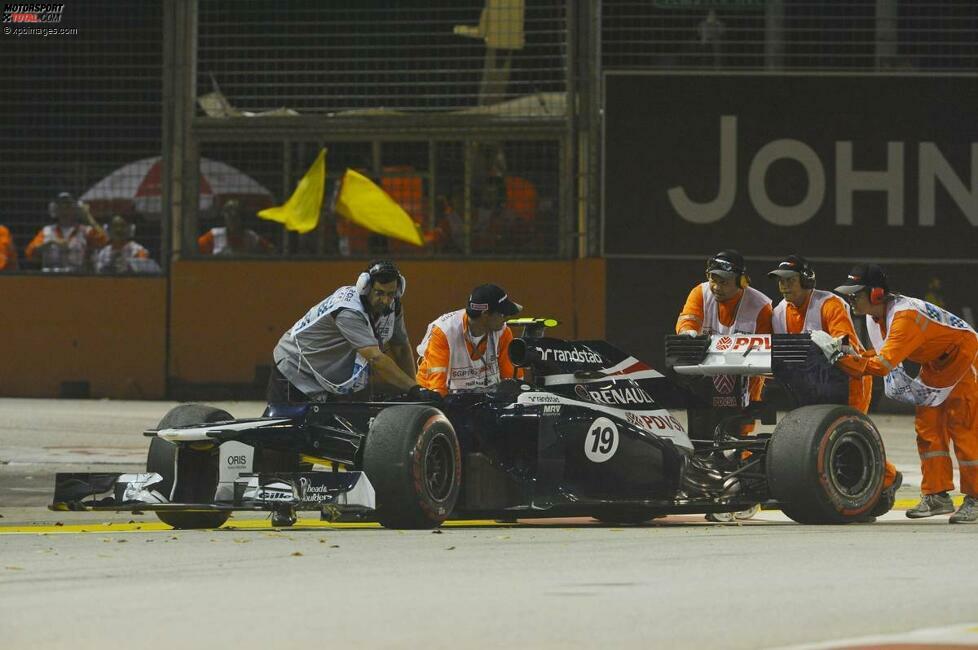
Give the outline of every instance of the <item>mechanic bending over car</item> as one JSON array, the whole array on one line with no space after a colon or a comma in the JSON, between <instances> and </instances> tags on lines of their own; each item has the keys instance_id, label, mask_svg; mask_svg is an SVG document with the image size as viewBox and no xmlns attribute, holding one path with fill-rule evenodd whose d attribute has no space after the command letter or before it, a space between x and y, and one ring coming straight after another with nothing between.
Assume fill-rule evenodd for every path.
<instances>
[{"instance_id":1,"label":"mechanic bending over car","mask_svg":"<svg viewBox=\"0 0 978 650\"><path fill-rule=\"evenodd\" d=\"M408 394L411 399L422 401L441 398L439 394L421 387L414 379L415 365L405 325L401 302L407 282L392 261L372 261L353 286L343 286L311 309L283 334L273 352L274 363L268 385L267 398L269 403L322 401L359 392L367 388L372 372L380 380Z\"/></svg>"},{"instance_id":2,"label":"mechanic bending over car","mask_svg":"<svg viewBox=\"0 0 978 650\"><path fill-rule=\"evenodd\" d=\"M795 334L820 330L826 332L833 338L845 336L856 355L864 351L855 330L847 305L840 297L829 291L816 289L816 274L811 264L803 257L793 254L782 259L776 268L768 273L768 277L777 280L778 290L784 299L774 307L772 318L773 334ZM848 405L864 413L868 413L872 395L873 380L871 375L864 375L855 359L843 357L838 363L838 367L850 377ZM893 508L896 491L902 483L902 476L888 459L885 465L883 491L877 504L869 513L869 517L879 517Z\"/></svg>"},{"instance_id":3,"label":"mechanic bending over car","mask_svg":"<svg viewBox=\"0 0 978 650\"><path fill-rule=\"evenodd\" d=\"M906 512L911 519L951 513L955 510L948 491L954 488L949 445L953 441L960 471L961 491L966 494L963 504L950 518L950 523L978 523L978 334L962 319L926 301L891 293L885 271L876 264L859 264L850 271L846 284L836 287L835 291L846 296L856 315L865 315L869 336L874 348L853 359L860 373L884 377L885 393L893 399L915 404L916 410L915 426L922 473L921 498L919 504ZM811 337L831 361L838 362L845 353L841 340L830 335L813 333ZM901 365L905 359L921 365L918 377L911 379Z\"/></svg>"},{"instance_id":4,"label":"mechanic bending over car","mask_svg":"<svg viewBox=\"0 0 978 650\"><path fill-rule=\"evenodd\" d=\"M743 256L736 250L729 249L721 251L706 261L706 281L699 284L691 290L676 323L676 333L689 335L712 334L750 333L768 334L772 332L771 325L772 311L771 300L763 293L749 286L750 282ZM758 511L756 507L750 510L734 513L711 513L706 516L709 521L729 521L733 518L748 518ZM760 377L751 377L749 381L749 395L751 403L760 401L765 381ZM751 423L741 427L741 434L746 435L753 431L755 425Z\"/></svg>"},{"instance_id":5,"label":"mechanic bending over car","mask_svg":"<svg viewBox=\"0 0 978 650\"><path fill-rule=\"evenodd\" d=\"M509 357L509 344L513 338L512 330L506 325L506 319L520 312L523 307L511 300L503 289L493 284L484 284L474 288L469 296L466 308L444 314L429 324L425 336L417 349L420 359L417 380L420 385L444 395L449 392L478 390L497 385L502 379L513 378L518 375Z\"/></svg>"}]
</instances>

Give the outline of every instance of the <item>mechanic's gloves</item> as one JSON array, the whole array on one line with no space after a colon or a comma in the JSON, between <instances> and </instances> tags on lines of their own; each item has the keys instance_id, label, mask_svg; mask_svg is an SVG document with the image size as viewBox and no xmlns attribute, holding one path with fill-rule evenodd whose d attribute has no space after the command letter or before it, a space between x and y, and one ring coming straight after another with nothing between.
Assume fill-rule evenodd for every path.
<instances>
[{"instance_id":1,"label":"mechanic's gloves","mask_svg":"<svg viewBox=\"0 0 978 650\"><path fill-rule=\"evenodd\" d=\"M695 337L699 335L699 332L696 330L683 330L680 334L680 335L684 335L692 337Z\"/></svg>"},{"instance_id":2,"label":"mechanic's gloves","mask_svg":"<svg viewBox=\"0 0 978 650\"><path fill-rule=\"evenodd\" d=\"M430 401L442 401L442 395L436 391L428 389L416 384L409 389L406 394L410 400L423 402Z\"/></svg>"},{"instance_id":3,"label":"mechanic's gloves","mask_svg":"<svg viewBox=\"0 0 978 650\"><path fill-rule=\"evenodd\" d=\"M833 338L827 333L821 330L813 330L810 335L812 342L822 351L829 363L834 364L844 355L843 344L844 337Z\"/></svg>"}]
</instances>

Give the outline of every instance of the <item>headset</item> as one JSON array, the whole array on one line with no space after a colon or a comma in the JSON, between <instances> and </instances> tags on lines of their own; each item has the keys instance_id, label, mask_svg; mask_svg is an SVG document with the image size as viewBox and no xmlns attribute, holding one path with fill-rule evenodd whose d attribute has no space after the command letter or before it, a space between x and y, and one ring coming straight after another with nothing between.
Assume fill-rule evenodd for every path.
<instances>
[{"instance_id":1,"label":"headset","mask_svg":"<svg viewBox=\"0 0 978 650\"><path fill-rule=\"evenodd\" d=\"M805 289L813 289L816 285L816 278L815 271L809 267L805 266L799 273L800 286Z\"/></svg>"},{"instance_id":2,"label":"headset","mask_svg":"<svg viewBox=\"0 0 978 650\"><path fill-rule=\"evenodd\" d=\"M881 277L879 281L882 286L872 287L868 293L869 302L873 305L878 305L884 303L889 293L888 288L888 279L885 274L880 269Z\"/></svg>"},{"instance_id":3,"label":"headset","mask_svg":"<svg viewBox=\"0 0 978 650\"><path fill-rule=\"evenodd\" d=\"M378 260L370 263L365 271L358 276L355 287L360 296L366 296L370 291L376 277L383 275L395 275L397 279L397 291L396 296L399 300L404 294L406 289L406 280L393 262L386 260Z\"/></svg>"},{"instance_id":4,"label":"headset","mask_svg":"<svg viewBox=\"0 0 978 650\"><path fill-rule=\"evenodd\" d=\"M749 287L750 282L744 267L738 266L729 260L722 257L723 252L707 260L706 273L708 279L711 272L718 270L736 273L738 276L738 285L741 289Z\"/></svg>"}]
</instances>

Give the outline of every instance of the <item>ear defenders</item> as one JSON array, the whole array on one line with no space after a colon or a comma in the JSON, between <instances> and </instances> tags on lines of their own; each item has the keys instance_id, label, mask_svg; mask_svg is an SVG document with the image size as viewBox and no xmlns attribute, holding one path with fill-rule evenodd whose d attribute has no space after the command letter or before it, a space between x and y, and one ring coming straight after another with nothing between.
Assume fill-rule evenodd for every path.
<instances>
[{"instance_id":1,"label":"ear defenders","mask_svg":"<svg viewBox=\"0 0 978 650\"><path fill-rule=\"evenodd\" d=\"M749 278L746 273L746 269L741 266L735 265L735 263L718 255L708 260L706 268L706 276L708 281L711 272L718 271L732 272L737 274L737 284L742 289L748 287L750 283Z\"/></svg>"},{"instance_id":2,"label":"ear defenders","mask_svg":"<svg viewBox=\"0 0 978 650\"><path fill-rule=\"evenodd\" d=\"M801 287L805 289L811 289L815 287L816 283L816 278L814 270L810 269L804 269L799 274L799 279Z\"/></svg>"},{"instance_id":3,"label":"ear defenders","mask_svg":"<svg viewBox=\"0 0 978 650\"><path fill-rule=\"evenodd\" d=\"M393 263L389 261L379 261L373 263L363 272L358 277L355 287L359 295L364 296L368 294L375 278L379 275L390 274L395 274L397 278L397 298L401 298L404 294L406 289L406 280Z\"/></svg>"},{"instance_id":4,"label":"ear defenders","mask_svg":"<svg viewBox=\"0 0 978 650\"><path fill-rule=\"evenodd\" d=\"M885 300L886 294L886 290L881 287L872 287L868 295L869 300L871 304L876 305L882 304Z\"/></svg>"}]
</instances>

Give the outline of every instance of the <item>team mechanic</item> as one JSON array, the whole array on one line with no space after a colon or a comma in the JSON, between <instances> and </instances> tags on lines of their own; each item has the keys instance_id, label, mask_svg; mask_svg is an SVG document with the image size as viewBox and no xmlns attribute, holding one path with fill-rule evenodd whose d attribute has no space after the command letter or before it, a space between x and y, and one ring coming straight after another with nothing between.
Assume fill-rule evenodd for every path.
<instances>
[{"instance_id":1,"label":"team mechanic","mask_svg":"<svg viewBox=\"0 0 978 650\"><path fill-rule=\"evenodd\" d=\"M268 386L267 397L269 403L319 401L357 393L367 388L372 370L378 379L408 394L411 399L422 401L441 398L439 394L421 387L414 381L415 365L405 325L401 303L407 281L391 261L372 261L353 286L343 286L311 309L282 335L273 352L274 363Z\"/></svg>"},{"instance_id":2,"label":"team mechanic","mask_svg":"<svg viewBox=\"0 0 978 650\"><path fill-rule=\"evenodd\" d=\"M699 284L691 290L676 323L676 333L693 335L704 334L756 333L771 334L772 307L770 299L761 292L751 287L743 257L737 250L728 249L721 251L709 259L706 266L706 281ZM753 509L734 513L711 513L706 516L709 521L729 521L733 518L749 518L759 509L756 505ZM749 382L749 399L753 402L760 401L763 390L763 378L753 376ZM741 433L746 435L754 429L752 422L742 427Z\"/></svg>"},{"instance_id":3,"label":"team mechanic","mask_svg":"<svg viewBox=\"0 0 978 650\"><path fill-rule=\"evenodd\" d=\"M851 270L846 283L834 290L846 296L856 314L863 314L874 350L868 350L855 360L861 373L883 376L886 393L889 397L916 405L915 426L922 473L921 502L906 513L908 517L918 518L951 513L954 509L948 491L953 489L953 475L949 447L953 440L960 471L961 489L966 495L962 506L950 518L951 523L978 523L978 334L962 319L926 301L891 293L885 272L876 264L859 264ZM838 356L841 342L824 334L819 344L827 356ZM901 366L905 359L920 364L920 374L912 380Z\"/></svg>"},{"instance_id":4,"label":"team mechanic","mask_svg":"<svg viewBox=\"0 0 978 650\"><path fill-rule=\"evenodd\" d=\"M466 308L444 314L429 324L425 336L416 350L421 358L417 375L418 384L444 395L449 392L477 390L498 384L504 378L514 378L515 370L509 356L508 348L514 334L504 321L522 310L522 306L511 300L503 289L493 284L484 284L472 289Z\"/></svg>"},{"instance_id":5,"label":"team mechanic","mask_svg":"<svg viewBox=\"0 0 978 650\"><path fill-rule=\"evenodd\" d=\"M768 277L777 280L779 291L784 299L773 308L772 321L773 332L794 334L819 330L826 332L833 338L846 337L855 352L861 354L863 349L858 337L846 303L832 292L815 289L816 279L815 270L804 257L792 254L781 260L776 268L768 273ZM838 367L849 376L849 405L867 414L872 396L873 376L863 374L859 363L851 357L844 357L838 361ZM902 483L902 476L891 462L886 461L882 495L868 516L877 518L892 509L896 492Z\"/></svg>"}]
</instances>

